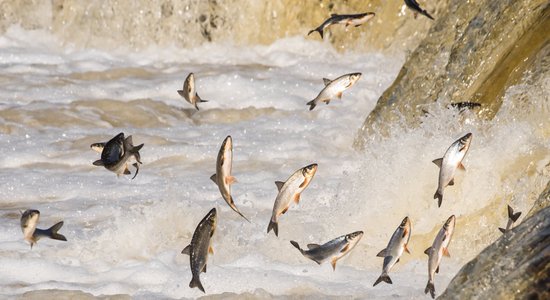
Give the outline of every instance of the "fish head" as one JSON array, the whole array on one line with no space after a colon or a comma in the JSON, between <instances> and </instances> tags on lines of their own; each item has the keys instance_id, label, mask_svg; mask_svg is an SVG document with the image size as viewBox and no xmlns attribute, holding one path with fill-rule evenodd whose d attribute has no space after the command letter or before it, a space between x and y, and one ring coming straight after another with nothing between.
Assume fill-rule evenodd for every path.
<instances>
[{"instance_id":1,"label":"fish head","mask_svg":"<svg viewBox=\"0 0 550 300\"><path fill-rule=\"evenodd\" d=\"M21 228L24 234L25 234L30 231L34 231L38 222L40 216L40 212L38 210L30 209L23 212L20 220L21 226Z\"/></svg>"},{"instance_id":2,"label":"fish head","mask_svg":"<svg viewBox=\"0 0 550 300\"><path fill-rule=\"evenodd\" d=\"M455 215L451 215L447 220L444 225L445 232L446 231L448 231L452 232L454 230L456 218Z\"/></svg>"},{"instance_id":3,"label":"fish head","mask_svg":"<svg viewBox=\"0 0 550 300\"><path fill-rule=\"evenodd\" d=\"M224 152L230 150L232 150L232 138L229 134L224 140L222 144L222 148Z\"/></svg>"},{"instance_id":4,"label":"fish head","mask_svg":"<svg viewBox=\"0 0 550 300\"><path fill-rule=\"evenodd\" d=\"M352 243L352 244L356 244L362 237L363 235L363 231L357 231L346 235L345 237L346 241Z\"/></svg>"},{"instance_id":5,"label":"fish head","mask_svg":"<svg viewBox=\"0 0 550 300\"><path fill-rule=\"evenodd\" d=\"M356 72L358 73L352 73L349 75L349 79L352 85L359 80L362 74L363 73Z\"/></svg>"},{"instance_id":6,"label":"fish head","mask_svg":"<svg viewBox=\"0 0 550 300\"><path fill-rule=\"evenodd\" d=\"M103 153L102 152L105 146L105 143L94 143L90 145L90 148L95 151L99 153Z\"/></svg>"},{"instance_id":7,"label":"fish head","mask_svg":"<svg viewBox=\"0 0 550 300\"><path fill-rule=\"evenodd\" d=\"M460 151L462 152L466 152L469 148L472 138L472 133L468 133L459 139L460 147Z\"/></svg>"},{"instance_id":8,"label":"fish head","mask_svg":"<svg viewBox=\"0 0 550 300\"><path fill-rule=\"evenodd\" d=\"M412 229L412 225L410 220L407 215L402 221L399 227L403 229L403 236L409 235L410 237L410 233Z\"/></svg>"},{"instance_id":9,"label":"fish head","mask_svg":"<svg viewBox=\"0 0 550 300\"><path fill-rule=\"evenodd\" d=\"M216 208L212 208L206 216L205 218L206 222L210 224L213 228L215 228L217 221L217 213Z\"/></svg>"},{"instance_id":10,"label":"fish head","mask_svg":"<svg viewBox=\"0 0 550 300\"><path fill-rule=\"evenodd\" d=\"M317 168L318 165L315 163L313 164L311 164L303 168L302 169L302 173L304 177L310 179L315 175Z\"/></svg>"}]
</instances>

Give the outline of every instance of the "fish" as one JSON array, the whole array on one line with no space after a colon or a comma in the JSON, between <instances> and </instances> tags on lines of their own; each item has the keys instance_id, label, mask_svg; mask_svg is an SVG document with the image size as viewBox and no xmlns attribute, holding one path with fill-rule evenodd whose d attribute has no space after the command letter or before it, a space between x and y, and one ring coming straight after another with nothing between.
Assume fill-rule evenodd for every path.
<instances>
[{"instance_id":1,"label":"fish","mask_svg":"<svg viewBox=\"0 0 550 300\"><path fill-rule=\"evenodd\" d=\"M271 218L267 230L268 234L272 229L277 237L278 235L278 220L281 215L287 212L293 200L298 205L301 194L311 181L316 172L318 165L314 163L295 171L285 182L277 181L275 183L278 189L278 194L275 200Z\"/></svg>"},{"instance_id":2,"label":"fish","mask_svg":"<svg viewBox=\"0 0 550 300\"><path fill-rule=\"evenodd\" d=\"M177 90L178 94L191 104L194 105L198 112L199 109L198 104L198 103L207 102L209 101L201 99L196 90L194 75L193 73L189 73L184 82L182 90Z\"/></svg>"},{"instance_id":3,"label":"fish","mask_svg":"<svg viewBox=\"0 0 550 300\"><path fill-rule=\"evenodd\" d=\"M236 178L231 175L232 167L233 153L232 140L231 136L227 136L224 140L222 144L218 153L216 164L216 173L209 178L217 185L220 192L223 198L226 202L231 208L233 210L246 220L250 222L239 210L236 206L234 202L233 198L231 194L231 184L237 182Z\"/></svg>"},{"instance_id":4,"label":"fish","mask_svg":"<svg viewBox=\"0 0 550 300\"><path fill-rule=\"evenodd\" d=\"M397 263L398 263L403 252L405 251L410 254L410 252L408 248L408 244L411 236L412 225L408 217L405 217L402 221L400 225L395 231L392 236L386 248L380 251L377 255L379 257L384 257L382 274L378 278L373 285L374 287L378 284L383 281L387 283L392 284L391 279L388 274L392 267Z\"/></svg>"},{"instance_id":5,"label":"fish","mask_svg":"<svg viewBox=\"0 0 550 300\"><path fill-rule=\"evenodd\" d=\"M353 14L343 15L333 14L327 19L319 26L313 30L309 31L308 36L314 32L318 32L323 40L323 34L324 30L328 27L335 24L345 24L346 28L351 25L357 27L365 23L371 19L375 16L375 12L365 12L367 13Z\"/></svg>"},{"instance_id":6,"label":"fish","mask_svg":"<svg viewBox=\"0 0 550 300\"><path fill-rule=\"evenodd\" d=\"M423 252L428 255L428 271L429 279L427 285L425 289L425 294L430 293L432 298L435 298L435 294L434 279L435 273L439 273L439 266L443 256L450 256L448 249L455 226L455 216L451 215L447 220L436 236L433 243L431 247L428 248Z\"/></svg>"},{"instance_id":7,"label":"fish","mask_svg":"<svg viewBox=\"0 0 550 300\"><path fill-rule=\"evenodd\" d=\"M341 99L343 91L344 91L352 86L358 81L362 74L360 73L349 73L341 76L333 80L325 78L323 79L325 86L315 99L310 101L305 105L309 105L309 111L313 110L319 102L324 102L328 105L330 101L336 98Z\"/></svg>"},{"instance_id":8,"label":"fish","mask_svg":"<svg viewBox=\"0 0 550 300\"><path fill-rule=\"evenodd\" d=\"M418 14L421 14L427 17L432 20L434 20L434 19L426 10L422 9L416 0L404 0L405 3L407 7L409 7L414 13L414 17L416 18Z\"/></svg>"},{"instance_id":9,"label":"fish","mask_svg":"<svg viewBox=\"0 0 550 300\"><path fill-rule=\"evenodd\" d=\"M144 144L136 146L133 145L132 136L124 137L124 133L119 133L119 134L104 144L101 153L101 159L94 161L92 165L99 166L103 166L107 169L113 172L118 176L131 174L128 168L128 164L131 158L135 158L137 162L132 165L137 168L132 180L136 177L139 171L139 163L141 163L139 151L143 146ZM99 149L102 143L96 143L91 145L91 149Z\"/></svg>"},{"instance_id":10,"label":"fish","mask_svg":"<svg viewBox=\"0 0 550 300\"><path fill-rule=\"evenodd\" d=\"M29 242L32 250L33 245L37 243L37 241L43 237L47 237L56 240L67 241L66 237L58 233L58 230L63 226L64 222L62 221L57 223L51 227L47 229L41 229L37 228L37 224L39 220L40 214L39 210L30 209L23 212L20 221L21 228L24 235L24 239Z\"/></svg>"},{"instance_id":11,"label":"fish","mask_svg":"<svg viewBox=\"0 0 550 300\"><path fill-rule=\"evenodd\" d=\"M433 160L433 163L440 167L438 179L438 187L434 195L434 199L438 199L438 207L440 207L443 199L443 192L446 186L450 186L454 185L454 177L457 168L465 171L462 161L469 149L472 138L472 133L468 133L456 141L448 148L443 157Z\"/></svg>"},{"instance_id":12,"label":"fish","mask_svg":"<svg viewBox=\"0 0 550 300\"><path fill-rule=\"evenodd\" d=\"M505 233L512 228L512 226L517 220L520 217L521 213L521 212L514 213L514 212L513 208L509 205L508 206L508 221L505 229L503 228L498 228L503 234Z\"/></svg>"},{"instance_id":13,"label":"fish","mask_svg":"<svg viewBox=\"0 0 550 300\"><path fill-rule=\"evenodd\" d=\"M302 255L314 261L320 265L329 258L334 271L335 270L337 261L341 258L349 253L357 244L363 235L363 231L357 231L355 232L338 237L322 245L314 244L308 244L307 246L308 250L301 249L298 243L291 240L290 243L300 251Z\"/></svg>"},{"instance_id":14,"label":"fish","mask_svg":"<svg viewBox=\"0 0 550 300\"><path fill-rule=\"evenodd\" d=\"M90 148L95 151L101 154L106 144L106 142L97 142L99 143L94 143L90 145ZM136 161L136 163L142 164L140 155L139 151L134 153L133 152L133 156ZM133 142L131 140L131 138L129 142ZM134 146L132 143L132 147Z\"/></svg>"},{"instance_id":15,"label":"fish","mask_svg":"<svg viewBox=\"0 0 550 300\"><path fill-rule=\"evenodd\" d=\"M199 223L195 230L190 244L183 249L181 253L186 254L190 256L190 264L192 275L192 279L189 284L190 289L196 287L205 293L205 290L200 280L200 275L202 272L206 272L208 255L214 253L212 246L212 237L216 230L217 218L217 212L215 208L212 208L209 212Z\"/></svg>"}]
</instances>

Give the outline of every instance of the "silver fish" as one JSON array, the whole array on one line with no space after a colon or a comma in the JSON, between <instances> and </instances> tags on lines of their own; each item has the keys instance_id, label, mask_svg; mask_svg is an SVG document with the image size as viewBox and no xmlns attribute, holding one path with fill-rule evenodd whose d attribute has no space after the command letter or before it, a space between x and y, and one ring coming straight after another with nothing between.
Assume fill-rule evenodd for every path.
<instances>
[{"instance_id":1,"label":"silver fish","mask_svg":"<svg viewBox=\"0 0 550 300\"><path fill-rule=\"evenodd\" d=\"M434 199L438 199L438 207L440 207L442 202L444 189L447 185L454 186L454 177L457 168L465 170L462 161L469 149L472 138L472 133L468 133L456 141L448 148L443 157L433 160L433 163L440 167L439 175L438 188L434 195Z\"/></svg>"},{"instance_id":2,"label":"silver fish","mask_svg":"<svg viewBox=\"0 0 550 300\"><path fill-rule=\"evenodd\" d=\"M343 15L333 14L327 19L319 26L313 30L309 31L308 35L314 32L318 32L323 40L323 33L326 28L332 25L337 24L345 24L346 28L351 25L357 27L365 23L371 19L375 16L375 12L367 12L365 13L357 14L353 14Z\"/></svg>"},{"instance_id":3,"label":"silver fish","mask_svg":"<svg viewBox=\"0 0 550 300\"><path fill-rule=\"evenodd\" d=\"M58 230L64 225L63 221L57 223L51 227L47 229L41 229L37 228L37 224L39 220L40 214L39 210L34 210L30 209L23 212L20 221L21 228L24 235L24 239L30 243L31 249L38 240L43 237L47 237L53 239L64 241L67 241L66 237L58 233Z\"/></svg>"},{"instance_id":4,"label":"silver fish","mask_svg":"<svg viewBox=\"0 0 550 300\"><path fill-rule=\"evenodd\" d=\"M200 280L200 272L206 272L208 253L213 254L212 241L212 237L215 232L217 221L217 213L214 207L200 222L195 230L190 244L183 249L181 253L186 254L190 256L190 264L192 275L192 279L189 285L190 288L198 287L203 293L205 291Z\"/></svg>"},{"instance_id":5,"label":"silver fish","mask_svg":"<svg viewBox=\"0 0 550 300\"><path fill-rule=\"evenodd\" d=\"M382 281L387 283L392 284L392 282L388 274L392 267L397 263L398 263L403 252L405 251L410 254L409 248L407 248L411 235L412 225L408 217L405 217L402 221L400 225L395 231L392 236L386 248L381 251L376 255L379 257L384 257L382 274L378 278L373 285L374 287Z\"/></svg>"},{"instance_id":6,"label":"silver fish","mask_svg":"<svg viewBox=\"0 0 550 300\"><path fill-rule=\"evenodd\" d=\"M330 259L333 270L335 270L337 261L341 258L349 253L357 244L363 235L363 231L358 231L338 237L322 245L314 244L308 244L307 246L309 250L305 250L301 249L298 243L291 240L290 243L300 251L303 255L319 264L319 265L328 259Z\"/></svg>"},{"instance_id":7,"label":"silver fish","mask_svg":"<svg viewBox=\"0 0 550 300\"><path fill-rule=\"evenodd\" d=\"M209 178L217 185L222 196L229 206L242 217L249 222L250 222L238 209L235 204L231 194L231 184L237 182L235 178L231 175L232 167L233 154L232 149L232 140L231 136L227 136L224 140L218 153L216 165L216 173Z\"/></svg>"},{"instance_id":8,"label":"silver fish","mask_svg":"<svg viewBox=\"0 0 550 300\"><path fill-rule=\"evenodd\" d=\"M455 226L455 217L453 214L445 223L438 233L431 247L428 248L423 252L429 256L428 261L428 270L429 280L425 289L426 295L429 291L433 299L435 295L434 279L435 273L439 273L439 267L441 260L443 256L450 256L448 250L448 249Z\"/></svg>"},{"instance_id":9,"label":"silver fish","mask_svg":"<svg viewBox=\"0 0 550 300\"><path fill-rule=\"evenodd\" d=\"M193 73L189 73L189 74L185 80L183 85L183 89L181 90L177 90L178 94L182 96L187 101L191 104L194 105L197 110L199 110L198 103L204 102L208 102L208 100L202 100L196 91L196 89L194 75Z\"/></svg>"},{"instance_id":10,"label":"silver fish","mask_svg":"<svg viewBox=\"0 0 550 300\"><path fill-rule=\"evenodd\" d=\"M97 166L103 166L107 169L113 172L119 176L123 174L126 175L131 174L128 168L128 164L130 163L130 159L133 157L140 163L140 158L139 151L143 146L144 144L134 146L132 140L132 136L124 137L124 133L119 133L119 134L107 142L103 147L100 160L96 160L93 164ZM136 177L139 171L139 163L133 163L134 167L136 167L136 171L132 179ZM91 144L92 149L98 149L102 143Z\"/></svg>"},{"instance_id":11,"label":"silver fish","mask_svg":"<svg viewBox=\"0 0 550 300\"><path fill-rule=\"evenodd\" d=\"M273 229L277 237L278 235L278 218L288 210L292 201L298 204L300 199L300 196L304 189L308 186L316 172L317 168L317 164L311 164L294 172L287 180L286 182L276 181L275 183L279 191L275 200L271 219L267 229L267 234Z\"/></svg>"},{"instance_id":12,"label":"silver fish","mask_svg":"<svg viewBox=\"0 0 550 300\"><path fill-rule=\"evenodd\" d=\"M416 0L404 0L405 4L412 10L414 14L414 18L416 19L417 15L420 14L421 14L427 17L432 20L434 20L434 19L426 10L422 9Z\"/></svg>"},{"instance_id":13,"label":"silver fish","mask_svg":"<svg viewBox=\"0 0 550 300\"><path fill-rule=\"evenodd\" d=\"M362 74L360 73L349 73L351 74L346 74L339 77L334 80L332 80L325 78L323 79L325 86L316 98L306 104L310 106L308 110L313 110L319 102L324 102L328 105L330 101L336 98L341 99L343 91L344 91L352 86L358 81Z\"/></svg>"},{"instance_id":14,"label":"silver fish","mask_svg":"<svg viewBox=\"0 0 550 300\"><path fill-rule=\"evenodd\" d=\"M513 208L509 205L508 206L508 219L507 224L505 229L503 228L498 228L503 234L505 233L512 228L512 226L517 220L520 217L521 213L521 212L514 213L514 212Z\"/></svg>"}]
</instances>

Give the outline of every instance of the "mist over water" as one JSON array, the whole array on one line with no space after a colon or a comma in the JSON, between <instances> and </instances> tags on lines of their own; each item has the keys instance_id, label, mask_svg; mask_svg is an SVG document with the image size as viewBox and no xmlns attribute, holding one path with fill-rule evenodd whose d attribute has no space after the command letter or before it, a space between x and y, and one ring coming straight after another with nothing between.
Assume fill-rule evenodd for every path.
<instances>
[{"instance_id":1,"label":"mist over water","mask_svg":"<svg viewBox=\"0 0 550 300\"><path fill-rule=\"evenodd\" d=\"M208 271L200 276L208 295L231 293L266 297L281 295L324 297L345 296L364 298L423 298L427 276L427 256L423 253L451 213L457 216L456 229L449 250L451 258L444 258L434 284L439 295L461 266L502 234L496 229L506 224L506 204L526 213L550 176L550 96L548 76L528 87L520 84L507 89L501 109L492 120L478 118L478 110L462 111L442 105L429 106L418 128L394 123L389 137L367 136L364 150L353 149L356 133L384 90L393 82L405 59L404 54L341 50L331 44L299 34L244 46L215 40L187 47L155 43L138 50L127 49L103 50L95 44L71 43L54 31L10 26L0 38L0 151L4 154L0 159L0 296L11 297L41 289L72 290L99 295L127 294L139 298L192 298L204 295L198 290L187 287L191 277L188 257L179 253L190 241L197 224L212 207L218 208L218 227L214 237L214 254L208 258ZM90 143L106 141L120 132L133 136L134 144L146 144L141 152L143 165L134 181L91 165L100 156L89 148ZM274 181L285 180L297 169L318 162L318 171L298 203L279 219L279 237L265 233L277 191ZM320 266L302 256L288 241L295 240L301 245L324 242L359 229L366 233L353 251L339 262L335 272L328 263ZM472 145L465 159L466 172L458 171L454 185L446 188L441 209L432 197L437 187L438 169L431 161L442 156L451 143L469 131L473 133ZM209 178L215 171L216 154L225 136L232 135L234 146L233 174L239 182L231 186L236 205L253 223L247 223L229 208ZM390 273L394 285L371 286L381 272L382 259L375 256L383 248L405 215L412 220L411 255L405 253ZM42 212L38 228L46 228L63 219L66 223L60 231L69 242L41 239L33 249L24 241L19 224L20 210L32 208ZM323 77L332 79L350 72L362 72L362 78L339 99L309 111L305 103L313 99L323 87ZM176 93L188 73L194 72L199 95L210 102L202 103L198 112ZM349 30L355 35L361 28Z\"/></svg>"}]
</instances>

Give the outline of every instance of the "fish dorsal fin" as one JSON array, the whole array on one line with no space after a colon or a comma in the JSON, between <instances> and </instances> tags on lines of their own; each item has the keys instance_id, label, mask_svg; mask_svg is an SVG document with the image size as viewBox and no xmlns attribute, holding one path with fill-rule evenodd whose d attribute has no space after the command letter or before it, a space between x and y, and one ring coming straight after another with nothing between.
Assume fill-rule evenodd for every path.
<instances>
[{"instance_id":1,"label":"fish dorsal fin","mask_svg":"<svg viewBox=\"0 0 550 300\"><path fill-rule=\"evenodd\" d=\"M455 185L454 184L454 178L452 178L449 183L448 185L451 186Z\"/></svg>"},{"instance_id":2,"label":"fish dorsal fin","mask_svg":"<svg viewBox=\"0 0 550 300\"><path fill-rule=\"evenodd\" d=\"M386 257L387 255L387 250L386 248L382 250L377 254L377 257Z\"/></svg>"},{"instance_id":3,"label":"fish dorsal fin","mask_svg":"<svg viewBox=\"0 0 550 300\"><path fill-rule=\"evenodd\" d=\"M450 257L450 252L449 254L448 248L443 248L443 255L449 257Z\"/></svg>"},{"instance_id":4,"label":"fish dorsal fin","mask_svg":"<svg viewBox=\"0 0 550 300\"><path fill-rule=\"evenodd\" d=\"M435 272L438 273L439 273L439 266L438 266Z\"/></svg>"},{"instance_id":5,"label":"fish dorsal fin","mask_svg":"<svg viewBox=\"0 0 550 300\"><path fill-rule=\"evenodd\" d=\"M280 191L285 183L286 182L279 181L275 181L275 185L277 186L278 191Z\"/></svg>"},{"instance_id":6,"label":"fish dorsal fin","mask_svg":"<svg viewBox=\"0 0 550 300\"><path fill-rule=\"evenodd\" d=\"M214 254L214 250L212 246L209 246L208 252L213 255Z\"/></svg>"},{"instance_id":7,"label":"fish dorsal fin","mask_svg":"<svg viewBox=\"0 0 550 300\"><path fill-rule=\"evenodd\" d=\"M237 182L236 178L233 176L229 176L225 177L225 183L229 185L230 185Z\"/></svg>"},{"instance_id":8,"label":"fish dorsal fin","mask_svg":"<svg viewBox=\"0 0 550 300\"><path fill-rule=\"evenodd\" d=\"M338 259L339 258L335 257L331 260L331 264L333 268L333 271L335 271L336 265Z\"/></svg>"},{"instance_id":9,"label":"fish dorsal fin","mask_svg":"<svg viewBox=\"0 0 550 300\"><path fill-rule=\"evenodd\" d=\"M182 251L181 253L183 254L190 255L191 251L191 245L187 245Z\"/></svg>"},{"instance_id":10,"label":"fish dorsal fin","mask_svg":"<svg viewBox=\"0 0 550 300\"><path fill-rule=\"evenodd\" d=\"M436 164L440 169L441 167L443 158L439 158L432 161L435 165Z\"/></svg>"},{"instance_id":11,"label":"fish dorsal fin","mask_svg":"<svg viewBox=\"0 0 550 300\"><path fill-rule=\"evenodd\" d=\"M461 171L466 171L466 169L462 163L459 163L458 165L458 169L463 170Z\"/></svg>"},{"instance_id":12,"label":"fish dorsal fin","mask_svg":"<svg viewBox=\"0 0 550 300\"><path fill-rule=\"evenodd\" d=\"M323 78L323 82L325 86L327 86L333 81L327 78Z\"/></svg>"},{"instance_id":13,"label":"fish dorsal fin","mask_svg":"<svg viewBox=\"0 0 550 300\"><path fill-rule=\"evenodd\" d=\"M310 250L312 250L320 247L320 245L319 244L311 243L312 244L307 244L307 248Z\"/></svg>"},{"instance_id":14,"label":"fish dorsal fin","mask_svg":"<svg viewBox=\"0 0 550 300\"><path fill-rule=\"evenodd\" d=\"M429 256L431 251L432 247L428 247L424 252L425 254Z\"/></svg>"},{"instance_id":15,"label":"fish dorsal fin","mask_svg":"<svg viewBox=\"0 0 550 300\"><path fill-rule=\"evenodd\" d=\"M340 250L340 253L346 253L344 252L348 251L350 244L349 246L349 242L345 247Z\"/></svg>"},{"instance_id":16,"label":"fish dorsal fin","mask_svg":"<svg viewBox=\"0 0 550 300\"><path fill-rule=\"evenodd\" d=\"M218 185L216 177L216 174L214 174L209 178L217 185Z\"/></svg>"}]
</instances>

